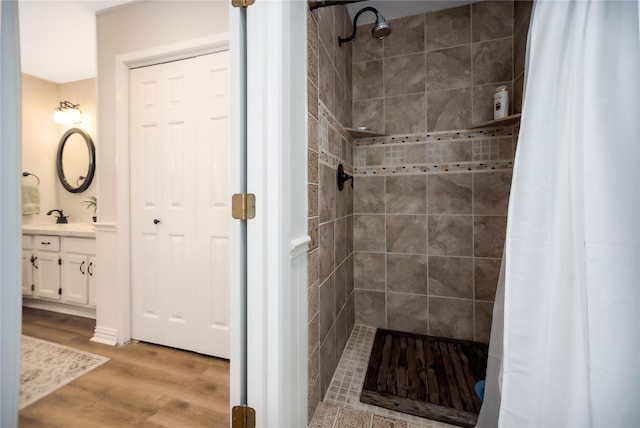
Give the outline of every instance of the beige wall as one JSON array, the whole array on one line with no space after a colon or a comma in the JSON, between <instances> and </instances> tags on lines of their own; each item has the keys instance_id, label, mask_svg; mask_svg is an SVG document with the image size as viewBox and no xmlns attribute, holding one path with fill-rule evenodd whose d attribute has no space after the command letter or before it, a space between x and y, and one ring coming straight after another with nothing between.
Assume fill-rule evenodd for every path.
<instances>
[{"instance_id":1,"label":"beige wall","mask_svg":"<svg viewBox=\"0 0 640 428\"><path fill-rule=\"evenodd\" d=\"M55 163L57 147L60 136L58 126L52 119L53 110L59 102L56 83L51 82L28 75L22 73L22 171L27 171L37 175L40 179L39 187L41 208L40 214L22 215L23 224L42 224L51 222L51 218L45 215L48 210L58 208L56 193L57 179ZM23 183L36 183L35 179L31 177L23 178Z\"/></svg>"},{"instance_id":2,"label":"beige wall","mask_svg":"<svg viewBox=\"0 0 640 428\"><path fill-rule=\"evenodd\" d=\"M24 74L22 78L23 149L22 158L23 170L36 174L40 179L41 213L37 215L23 215L23 224L40 224L53 222L53 218L46 216L46 212L52 209L62 209L70 222L92 222L93 211L85 208L81 203L89 195L95 195L97 187L97 175L91 185L85 192L75 194L64 190L57 177L56 166L57 150L60 138L69 128L76 127L83 129L91 135L98 151L98 143L96 139L96 79L89 79L73 82L58 84ZM53 122L52 115L55 107L65 100L79 105L84 117L82 123L77 125L60 125ZM32 182L33 178L23 178L23 182Z\"/></svg>"}]
</instances>

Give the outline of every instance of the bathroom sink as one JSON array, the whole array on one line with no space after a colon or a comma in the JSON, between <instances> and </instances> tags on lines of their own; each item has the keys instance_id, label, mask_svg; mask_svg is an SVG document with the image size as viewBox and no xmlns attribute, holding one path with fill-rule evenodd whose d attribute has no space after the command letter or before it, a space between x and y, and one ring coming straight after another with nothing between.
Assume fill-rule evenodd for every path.
<instances>
[{"instance_id":1,"label":"bathroom sink","mask_svg":"<svg viewBox=\"0 0 640 428\"><path fill-rule=\"evenodd\" d=\"M56 224L34 225L22 225L22 233L32 234L55 235L76 236L95 237L95 225L92 223L70 223L66 224Z\"/></svg>"}]
</instances>

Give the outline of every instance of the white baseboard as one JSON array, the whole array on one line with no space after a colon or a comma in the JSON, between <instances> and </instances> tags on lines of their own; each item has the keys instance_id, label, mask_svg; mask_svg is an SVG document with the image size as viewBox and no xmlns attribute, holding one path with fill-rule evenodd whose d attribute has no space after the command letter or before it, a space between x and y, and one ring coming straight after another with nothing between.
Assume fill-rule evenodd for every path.
<instances>
[{"instance_id":1,"label":"white baseboard","mask_svg":"<svg viewBox=\"0 0 640 428\"><path fill-rule=\"evenodd\" d=\"M96 319L96 312L95 308L84 307L55 302L51 302L43 300L29 298L23 296L22 304L25 307L44 310L61 313L93 319Z\"/></svg>"},{"instance_id":2,"label":"white baseboard","mask_svg":"<svg viewBox=\"0 0 640 428\"><path fill-rule=\"evenodd\" d=\"M106 345L115 346L118 344L118 331L115 329L104 327L96 326L94 332L94 336L90 340L94 342L101 343Z\"/></svg>"}]
</instances>

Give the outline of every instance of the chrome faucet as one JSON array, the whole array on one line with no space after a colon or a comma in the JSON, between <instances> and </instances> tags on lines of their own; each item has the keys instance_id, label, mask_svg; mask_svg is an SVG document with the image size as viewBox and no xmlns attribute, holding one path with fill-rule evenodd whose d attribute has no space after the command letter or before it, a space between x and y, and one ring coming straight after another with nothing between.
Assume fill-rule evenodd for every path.
<instances>
[{"instance_id":1,"label":"chrome faucet","mask_svg":"<svg viewBox=\"0 0 640 428\"><path fill-rule=\"evenodd\" d=\"M67 220L68 216L64 216L62 210L53 209L48 212L47 211L47 215L50 215L55 212L59 213L59 214L56 220L56 224L67 224L68 222Z\"/></svg>"}]
</instances>

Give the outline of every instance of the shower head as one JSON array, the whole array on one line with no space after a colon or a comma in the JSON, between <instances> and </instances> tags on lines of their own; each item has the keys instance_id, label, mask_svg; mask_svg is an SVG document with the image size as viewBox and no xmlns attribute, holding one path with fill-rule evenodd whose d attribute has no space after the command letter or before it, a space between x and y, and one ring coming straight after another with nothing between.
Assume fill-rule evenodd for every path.
<instances>
[{"instance_id":1,"label":"shower head","mask_svg":"<svg viewBox=\"0 0 640 428\"><path fill-rule=\"evenodd\" d=\"M345 38L339 37L339 45L350 41L354 39L356 34L357 28L357 21L360 15L364 12L368 11L372 12L376 14L376 21L374 26L372 30L372 37L378 40L381 40L388 36L391 32L391 28L390 24L378 11L378 10L372 7L365 7L356 13L353 23L353 30L350 36Z\"/></svg>"},{"instance_id":2,"label":"shower head","mask_svg":"<svg viewBox=\"0 0 640 428\"><path fill-rule=\"evenodd\" d=\"M377 16L375 25L372 31L372 36L374 39L381 40L388 36L391 32L391 27L389 22L385 20L385 19L382 15L378 13Z\"/></svg>"}]
</instances>

